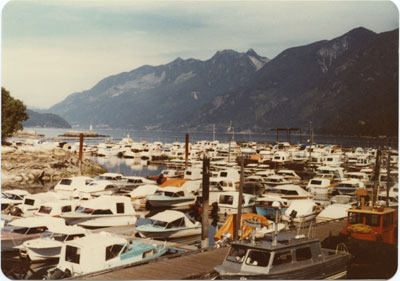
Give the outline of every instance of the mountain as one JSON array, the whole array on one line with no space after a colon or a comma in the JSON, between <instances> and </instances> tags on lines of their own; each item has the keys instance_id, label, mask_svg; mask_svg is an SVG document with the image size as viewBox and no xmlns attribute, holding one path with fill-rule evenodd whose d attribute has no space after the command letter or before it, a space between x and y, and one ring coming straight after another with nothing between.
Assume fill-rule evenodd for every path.
<instances>
[{"instance_id":1,"label":"mountain","mask_svg":"<svg viewBox=\"0 0 400 281\"><path fill-rule=\"evenodd\" d=\"M398 135L398 30L377 34L364 28L357 28L337 38L316 42L312 44L288 49L284 51L258 71L249 81L238 88L217 97L202 109L202 113L194 123L201 124L213 123L217 120L225 124L232 120L236 130L266 131L274 127L293 127L308 128L311 124L317 132L325 134L356 135Z\"/></svg>"},{"instance_id":2,"label":"mountain","mask_svg":"<svg viewBox=\"0 0 400 281\"><path fill-rule=\"evenodd\" d=\"M70 95L63 101L51 107L49 111L59 114L73 124L116 127L125 128L169 128L178 129L192 113L211 101L215 96L234 89L245 82L270 60L258 55L252 48L245 53L241 53L230 50L219 51L211 58L205 61L190 59L186 60L179 58L166 65L154 66L143 66L131 71L108 77L102 80L91 89Z\"/></svg>"},{"instance_id":3,"label":"mountain","mask_svg":"<svg viewBox=\"0 0 400 281\"><path fill-rule=\"evenodd\" d=\"M298 127L306 130L311 124L317 132L327 134L356 135L397 135L398 119L398 29L378 34L361 27L352 30L335 39L318 41L307 45L287 49L271 60L261 56L251 49L244 53L239 53L232 50L219 51L211 59L204 61L178 58L169 64L158 66L143 66L134 70L105 78L91 89L70 95L63 101L51 107L50 111L59 114L73 124L105 126L125 128L157 128L179 130L209 130L214 123L218 130L226 130L231 120L236 132L250 130L256 132L266 132L275 127Z\"/></svg>"},{"instance_id":4,"label":"mountain","mask_svg":"<svg viewBox=\"0 0 400 281\"><path fill-rule=\"evenodd\" d=\"M64 119L57 115L49 113L40 113L27 109L26 111L29 117L29 119L23 122L23 126L26 127L39 127L58 128L71 128L71 125L66 121Z\"/></svg>"}]
</instances>

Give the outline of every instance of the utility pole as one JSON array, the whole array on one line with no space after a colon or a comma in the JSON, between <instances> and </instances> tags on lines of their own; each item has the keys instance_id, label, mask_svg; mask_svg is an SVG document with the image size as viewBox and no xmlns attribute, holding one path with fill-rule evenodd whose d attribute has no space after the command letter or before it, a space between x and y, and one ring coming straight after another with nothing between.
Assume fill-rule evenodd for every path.
<instances>
[{"instance_id":1,"label":"utility pole","mask_svg":"<svg viewBox=\"0 0 400 281\"><path fill-rule=\"evenodd\" d=\"M202 225L201 244L202 248L208 247L209 243L208 238L208 219L209 197L209 168L210 162L209 158L205 155L203 157L203 170L202 191Z\"/></svg>"},{"instance_id":2,"label":"utility pole","mask_svg":"<svg viewBox=\"0 0 400 281\"><path fill-rule=\"evenodd\" d=\"M241 224L242 203L243 199L243 192L244 172L244 158L242 155L239 160L240 161L241 169L240 177L239 194L238 202L237 221L235 226L234 239L235 240L239 240L240 237L239 232Z\"/></svg>"}]
</instances>

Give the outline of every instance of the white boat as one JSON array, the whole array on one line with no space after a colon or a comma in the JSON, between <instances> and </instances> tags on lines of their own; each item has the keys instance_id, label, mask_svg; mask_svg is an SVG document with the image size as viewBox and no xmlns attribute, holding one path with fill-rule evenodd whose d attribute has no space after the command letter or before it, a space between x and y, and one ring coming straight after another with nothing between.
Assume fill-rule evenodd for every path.
<instances>
[{"instance_id":1,"label":"white boat","mask_svg":"<svg viewBox=\"0 0 400 281\"><path fill-rule=\"evenodd\" d=\"M218 209L219 209L218 213L223 215L226 217L231 214L237 214L238 210L239 194L239 192L235 191L233 192L220 192L219 194L218 205ZM242 209L242 213L248 213L252 212L253 209L255 204L256 196L249 194L243 193Z\"/></svg>"},{"instance_id":2,"label":"white boat","mask_svg":"<svg viewBox=\"0 0 400 281\"><path fill-rule=\"evenodd\" d=\"M319 206L312 200L293 200L290 205L287 209L282 215L282 220L290 222L299 223L300 223L313 220L319 213L321 210Z\"/></svg>"},{"instance_id":3,"label":"white boat","mask_svg":"<svg viewBox=\"0 0 400 281\"><path fill-rule=\"evenodd\" d=\"M327 201L329 197L332 193L334 190L334 186L337 184L333 184L329 178L312 178L314 179L310 179L306 187L306 190L314 196L314 200L318 200Z\"/></svg>"},{"instance_id":4,"label":"white boat","mask_svg":"<svg viewBox=\"0 0 400 281\"><path fill-rule=\"evenodd\" d=\"M14 206L23 203L24 199L25 196L30 194L30 193L24 190L20 190L17 189L13 190L3 190L1 194L1 210L3 210L10 206Z\"/></svg>"},{"instance_id":5,"label":"white boat","mask_svg":"<svg viewBox=\"0 0 400 281\"><path fill-rule=\"evenodd\" d=\"M142 237L163 239L192 236L201 234L201 224L198 222L193 223L184 213L178 211L170 210L166 210L155 215L149 218L151 221L151 223L140 225L136 227L136 229Z\"/></svg>"},{"instance_id":6,"label":"white boat","mask_svg":"<svg viewBox=\"0 0 400 281\"><path fill-rule=\"evenodd\" d=\"M114 181L102 180L95 180L93 181L87 185L81 186L77 189L74 195L74 198L91 197L96 197L102 195L111 195L116 193L120 190L120 186L117 186Z\"/></svg>"},{"instance_id":7,"label":"white boat","mask_svg":"<svg viewBox=\"0 0 400 281\"><path fill-rule=\"evenodd\" d=\"M79 187L88 185L89 183L93 181L93 178L88 177L84 176L76 176L78 177L63 178L60 180L54 188L54 191L62 193L71 196L73 196L75 191L79 188Z\"/></svg>"},{"instance_id":8,"label":"white boat","mask_svg":"<svg viewBox=\"0 0 400 281\"><path fill-rule=\"evenodd\" d=\"M293 182L289 180L280 175L272 175L266 178L265 177L264 183L270 187L275 187L275 186L291 184Z\"/></svg>"},{"instance_id":9,"label":"white boat","mask_svg":"<svg viewBox=\"0 0 400 281\"><path fill-rule=\"evenodd\" d=\"M136 241L130 243L127 239L104 232L94 234L90 234L82 238L65 242L62 247L59 261L56 267L48 270L48 279L52 280L70 277L76 277L85 274L112 268L119 266L131 264L156 258L165 253L167 249L160 245L153 245Z\"/></svg>"},{"instance_id":10,"label":"white boat","mask_svg":"<svg viewBox=\"0 0 400 281\"><path fill-rule=\"evenodd\" d=\"M97 198L85 201L81 205L76 211L69 213L62 214L61 217L65 219L68 224L76 224L88 228L96 228L125 225L132 225L136 223L137 216L129 197L123 196L113 196L103 195Z\"/></svg>"},{"instance_id":11,"label":"white boat","mask_svg":"<svg viewBox=\"0 0 400 281\"><path fill-rule=\"evenodd\" d=\"M62 194L54 192L45 192L41 193L34 194L28 195L26 195L22 204L18 205L18 207L21 211L23 217L27 217L32 216L37 212L39 208L43 203L56 201L64 199L67 199L68 197Z\"/></svg>"},{"instance_id":12,"label":"white boat","mask_svg":"<svg viewBox=\"0 0 400 281\"><path fill-rule=\"evenodd\" d=\"M39 237L41 234L52 226L59 225L65 225L65 221L59 218L37 217L31 217L27 218L22 218L14 220L10 222L2 229L1 236L1 251L10 251L17 250L20 245L25 241Z\"/></svg>"},{"instance_id":13,"label":"white boat","mask_svg":"<svg viewBox=\"0 0 400 281\"><path fill-rule=\"evenodd\" d=\"M124 191L131 191L135 189L140 186L145 185L154 185L157 183L153 180L150 180L146 178L142 177L134 176L124 176L122 179L126 182L125 186L123 186L121 190Z\"/></svg>"},{"instance_id":14,"label":"white boat","mask_svg":"<svg viewBox=\"0 0 400 281\"><path fill-rule=\"evenodd\" d=\"M147 196L154 195L157 190L158 190L158 186L149 184L151 185L145 184L147 185L142 185L138 187L134 190L130 192L130 195L133 206L137 209L141 208L145 208L146 204L146 198Z\"/></svg>"},{"instance_id":15,"label":"white boat","mask_svg":"<svg viewBox=\"0 0 400 281\"><path fill-rule=\"evenodd\" d=\"M180 187L166 186L168 187L161 187L157 190L155 194L146 197L147 205L150 207L154 207L158 208L162 207L181 208L188 208L192 204L194 204L196 200L196 196L190 193L186 190Z\"/></svg>"},{"instance_id":16,"label":"white boat","mask_svg":"<svg viewBox=\"0 0 400 281\"><path fill-rule=\"evenodd\" d=\"M75 210L79 203L77 201L67 200L58 200L56 201L44 203L40 206L38 210L34 215L37 216L58 217L59 217L63 214L72 213L70 212L76 211Z\"/></svg>"},{"instance_id":17,"label":"white boat","mask_svg":"<svg viewBox=\"0 0 400 281\"><path fill-rule=\"evenodd\" d=\"M78 238L86 236L88 234L87 230L78 226L74 226L59 225L55 226L50 226L48 230L43 233L40 238L29 240L24 242L20 250L20 255L32 261L41 261L60 257L61 248L64 242L67 241L74 240Z\"/></svg>"},{"instance_id":18,"label":"white boat","mask_svg":"<svg viewBox=\"0 0 400 281\"><path fill-rule=\"evenodd\" d=\"M276 171L276 174L282 176L286 179L290 181L292 182L290 183L298 184L301 180L301 178L295 171L291 170L282 170L284 169Z\"/></svg>"},{"instance_id":19,"label":"white boat","mask_svg":"<svg viewBox=\"0 0 400 281\"><path fill-rule=\"evenodd\" d=\"M338 183L334 188L336 193L340 194L349 195L354 195L358 189L364 189L365 187L365 183L357 179L348 179L350 180L345 180Z\"/></svg>"}]
</instances>

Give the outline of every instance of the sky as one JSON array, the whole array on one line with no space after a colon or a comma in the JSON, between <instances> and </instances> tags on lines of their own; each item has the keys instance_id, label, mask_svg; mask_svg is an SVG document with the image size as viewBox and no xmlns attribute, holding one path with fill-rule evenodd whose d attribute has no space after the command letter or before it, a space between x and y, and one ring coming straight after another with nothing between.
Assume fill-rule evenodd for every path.
<instances>
[{"instance_id":1,"label":"sky","mask_svg":"<svg viewBox=\"0 0 400 281\"><path fill-rule=\"evenodd\" d=\"M352 29L361 26L378 33L395 29L399 26L398 1L248 1L185 1L83 0L0 0L2 8L1 21L1 85L11 92L12 96L21 100L30 108L47 108L61 101L71 94L89 89L105 77L132 70L143 65L160 65L168 63L179 57L206 60L212 57L218 50L231 49L240 52L245 52L252 47L258 54L272 59L287 48L308 44L321 40L328 40L342 35Z\"/></svg>"}]
</instances>

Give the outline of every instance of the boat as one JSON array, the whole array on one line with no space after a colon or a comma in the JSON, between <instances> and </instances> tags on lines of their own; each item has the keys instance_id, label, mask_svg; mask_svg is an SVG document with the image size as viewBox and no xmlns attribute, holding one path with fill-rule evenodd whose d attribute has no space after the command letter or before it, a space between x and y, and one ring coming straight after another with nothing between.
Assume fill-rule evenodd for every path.
<instances>
[{"instance_id":1,"label":"boat","mask_svg":"<svg viewBox=\"0 0 400 281\"><path fill-rule=\"evenodd\" d=\"M280 185L284 185L291 184L292 182L292 181L287 179L284 177L280 175L272 175L265 178L264 182L267 186L271 187L275 187Z\"/></svg>"},{"instance_id":2,"label":"boat","mask_svg":"<svg viewBox=\"0 0 400 281\"><path fill-rule=\"evenodd\" d=\"M74 212L79 203L77 201L67 200L58 200L56 201L44 203L40 206L38 210L34 215L37 216L60 217L63 214Z\"/></svg>"},{"instance_id":3,"label":"boat","mask_svg":"<svg viewBox=\"0 0 400 281\"><path fill-rule=\"evenodd\" d=\"M220 192L219 194L218 205L218 213L223 215L225 217L232 214L237 214L238 210L239 194L238 190L233 192ZM241 208L243 214L252 212L255 204L256 196L250 194L244 193L243 194L243 199Z\"/></svg>"},{"instance_id":4,"label":"boat","mask_svg":"<svg viewBox=\"0 0 400 281\"><path fill-rule=\"evenodd\" d=\"M88 177L84 176L76 176L78 177L63 178L58 182L54 188L54 191L62 193L66 195L73 196L75 191L81 186L85 186L92 182L93 178Z\"/></svg>"},{"instance_id":5,"label":"boat","mask_svg":"<svg viewBox=\"0 0 400 281\"><path fill-rule=\"evenodd\" d=\"M93 181L87 185L79 186L74 195L74 199L88 197L96 197L102 195L110 195L115 194L119 192L121 187L115 184L115 181L103 180L95 180Z\"/></svg>"},{"instance_id":6,"label":"boat","mask_svg":"<svg viewBox=\"0 0 400 281\"><path fill-rule=\"evenodd\" d=\"M150 184L146 184L138 187L129 193L133 205L135 209L144 208L145 208L146 204L146 197L152 195L154 195L157 190L158 190L158 186L156 185Z\"/></svg>"},{"instance_id":7,"label":"boat","mask_svg":"<svg viewBox=\"0 0 400 281\"><path fill-rule=\"evenodd\" d=\"M24 190L20 190L16 189L14 190L3 190L1 194L1 209L2 211L9 207L18 205L22 203L23 203L24 199L25 196L30 194L30 193Z\"/></svg>"},{"instance_id":8,"label":"boat","mask_svg":"<svg viewBox=\"0 0 400 281\"><path fill-rule=\"evenodd\" d=\"M321 209L313 200L309 199L304 199L306 200L293 200L290 204L290 205L287 209L282 215L282 220L295 223L301 223L309 221L311 221L320 213Z\"/></svg>"},{"instance_id":9,"label":"boat","mask_svg":"<svg viewBox=\"0 0 400 281\"><path fill-rule=\"evenodd\" d=\"M185 189L178 187L167 186L169 187L164 187L160 188L156 191L154 195L146 196L146 204L150 209L151 207L158 208L189 208L190 205L195 203L196 199L196 196L190 193Z\"/></svg>"},{"instance_id":10,"label":"boat","mask_svg":"<svg viewBox=\"0 0 400 281\"><path fill-rule=\"evenodd\" d=\"M18 250L18 246L22 245L24 241L32 239L37 238L44 232L52 226L59 225L65 225L65 221L59 218L37 217L30 217L28 218L24 218L16 219L10 222L2 229L1 234L1 251L13 251Z\"/></svg>"},{"instance_id":11,"label":"boat","mask_svg":"<svg viewBox=\"0 0 400 281\"><path fill-rule=\"evenodd\" d=\"M114 226L128 225L132 225L136 223L137 216L129 197L123 196L115 196L103 195L97 198L89 200L83 202L77 210L73 212L61 214L61 217L65 219L66 223L70 225L77 225L88 228L98 228Z\"/></svg>"},{"instance_id":12,"label":"boat","mask_svg":"<svg viewBox=\"0 0 400 281\"><path fill-rule=\"evenodd\" d=\"M126 239L106 232L91 234L78 239L65 242L62 247L59 261L56 267L49 269L47 273L47 278L52 280L73 277L78 277L90 273L125 265L129 265L134 263L148 261L157 258L164 254L168 250L161 245L154 245L136 241L130 242Z\"/></svg>"},{"instance_id":13,"label":"boat","mask_svg":"<svg viewBox=\"0 0 400 281\"><path fill-rule=\"evenodd\" d=\"M215 270L221 279L270 279L274 280L281 279L293 280L306 279L337 279L346 277L348 264L351 256L348 252L337 249L337 250L326 249L321 247L320 240L315 238L309 238L303 235L296 235L276 232L273 236L265 236L260 239L245 239L233 242L223 263L215 268Z\"/></svg>"},{"instance_id":14,"label":"boat","mask_svg":"<svg viewBox=\"0 0 400 281\"><path fill-rule=\"evenodd\" d=\"M273 205L274 202L279 202L282 206L280 210L283 214L290 205L290 201L281 197L277 195L276 195L267 194L257 198L255 204L256 212L259 216L260 215L267 217L270 217L274 215L275 211Z\"/></svg>"},{"instance_id":15,"label":"boat","mask_svg":"<svg viewBox=\"0 0 400 281\"><path fill-rule=\"evenodd\" d=\"M155 181L147 179L147 178L135 176L124 176L123 178L126 182L125 187L124 185L121 189L121 191L124 191L128 192L132 191L138 187L144 185L155 185L156 183Z\"/></svg>"},{"instance_id":16,"label":"boat","mask_svg":"<svg viewBox=\"0 0 400 281\"><path fill-rule=\"evenodd\" d=\"M365 183L357 179L351 178L353 179L345 180L340 182L336 185L334 187L334 192L338 193L336 194L349 195L355 195L356 191L359 189L364 189L365 187Z\"/></svg>"},{"instance_id":17,"label":"boat","mask_svg":"<svg viewBox=\"0 0 400 281\"><path fill-rule=\"evenodd\" d=\"M275 173L278 175L279 175L283 176L286 179L290 181L294 184L299 184L302 179L295 171L291 170L285 170L281 169L283 170L279 170Z\"/></svg>"},{"instance_id":18,"label":"boat","mask_svg":"<svg viewBox=\"0 0 400 281\"><path fill-rule=\"evenodd\" d=\"M20 249L20 257L27 258L31 261L42 261L52 259L58 259L60 256L61 248L64 242L76 239L87 235L87 230L81 227L77 226L55 225L57 226L50 226L48 230L43 233L39 238L25 241Z\"/></svg>"},{"instance_id":19,"label":"boat","mask_svg":"<svg viewBox=\"0 0 400 281\"><path fill-rule=\"evenodd\" d=\"M153 238L160 239L167 239L172 238L192 236L201 234L201 224L198 222L192 222L183 212L172 210L166 210L148 218L151 222L142 225L136 226L136 229L139 233L141 237Z\"/></svg>"},{"instance_id":20,"label":"boat","mask_svg":"<svg viewBox=\"0 0 400 281\"><path fill-rule=\"evenodd\" d=\"M54 192L45 192L41 193L38 193L29 195L25 195L23 203L18 205L17 207L21 212L23 217L28 217L32 216L37 212L39 208L43 203L56 201L64 199L65 199L69 198L63 194L58 193Z\"/></svg>"}]
</instances>

